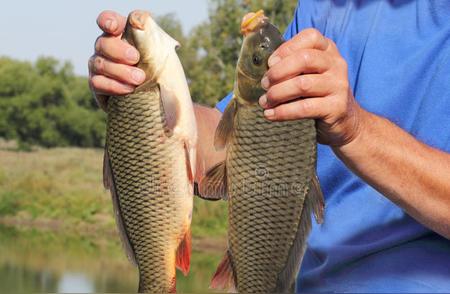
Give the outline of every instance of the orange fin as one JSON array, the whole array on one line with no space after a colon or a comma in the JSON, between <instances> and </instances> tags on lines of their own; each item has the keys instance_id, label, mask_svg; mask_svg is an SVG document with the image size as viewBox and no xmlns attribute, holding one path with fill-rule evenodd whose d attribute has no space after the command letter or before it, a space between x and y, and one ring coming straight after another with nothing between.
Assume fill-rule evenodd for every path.
<instances>
[{"instance_id":1,"label":"orange fin","mask_svg":"<svg viewBox=\"0 0 450 294\"><path fill-rule=\"evenodd\" d=\"M192 230L188 229L180 243L176 253L176 266L185 276L189 273L190 267L191 247L192 249L191 238L191 231Z\"/></svg>"},{"instance_id":2,"label":"orange fin","mask_svg":"<svg viewBox=\"0 0 450 294\"><path fill-rule=\"evenodd\" d=\"M221 291L225 291L236 292L236 279L233 267L233 262L231 252L228 250L220 263L215 273L211 282L210 288Z\"/></svg>"}]
</instances>

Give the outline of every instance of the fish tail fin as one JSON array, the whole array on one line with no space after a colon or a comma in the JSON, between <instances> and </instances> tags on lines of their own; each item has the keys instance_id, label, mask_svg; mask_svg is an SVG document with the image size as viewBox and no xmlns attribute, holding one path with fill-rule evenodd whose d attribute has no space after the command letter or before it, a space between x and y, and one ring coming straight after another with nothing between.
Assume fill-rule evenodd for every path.
<instances>
[{"instance_id":1,"label":"fish tail fin","mask_svg":"<svg viewBox=\"0 0 450 294\"><path fill-rule=\"evenodd\" d=\"M176 254L176 266L185 276L189 273L190 267L191 250L192 246L191 236L191 232L190 228L189 228L184 235L178 247Z\"/></svg>"},{"instance_id":2,"label":"fish tail fin","mask_svg":"<svg viewBox=\"0 0 450 294\"><path fill-rule=\"evenodd\" d=\"M236 292L235 290L237 285L235 273L233 265L233 259L230 251L228 249L225 255L219 265L212 279L210 287L211 289L220 290L225 291L223 290L228 290L232 292Z\"/></svg>"}]
</instances>

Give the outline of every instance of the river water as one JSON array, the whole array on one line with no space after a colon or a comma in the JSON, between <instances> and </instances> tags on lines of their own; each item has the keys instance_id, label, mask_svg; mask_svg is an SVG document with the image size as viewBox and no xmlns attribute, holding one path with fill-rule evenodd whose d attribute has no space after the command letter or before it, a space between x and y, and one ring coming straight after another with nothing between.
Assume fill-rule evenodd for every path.
<instances>
[{"instance_id":1,"label":"river water","mask_svg":"<svg viewBox=\"0 0 450 294\"><path fill-rule=\"evenodd\" d=\"M8 228L0 226L0 293L16 293L49 292L82 293L106 292L111 293L128 293L137 291L138 274L136 270L127 260L121 246L115 238L88 236L84 237L76 235L69 236L59 233L36 231L38 230ZM177 275L177 289L179 293L204 293L208 292L209 281L217 266L222 253L213 251L194 251L191 260L191 273L185 278L179 271Z\"/></svg>"}]
</instances>

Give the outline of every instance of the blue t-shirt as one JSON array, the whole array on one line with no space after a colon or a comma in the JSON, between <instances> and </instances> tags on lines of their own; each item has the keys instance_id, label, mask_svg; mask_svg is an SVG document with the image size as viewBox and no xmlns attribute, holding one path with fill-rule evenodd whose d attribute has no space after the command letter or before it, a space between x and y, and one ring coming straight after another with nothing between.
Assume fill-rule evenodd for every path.
<instances>
[{"instance_id":1,"label":"blue t-shirt","mask_svg":"<svg viewBox=\"0 0 450 294\"><path fill-rule=\"evenodd\" d=\"M314 27L336 43L349 68L349 78L355 97L362 107L371 112L387 118L426 144L450 152L450 2L446 0L364 0L300 0L293 21L286 33L286 39L291 38L305 28ZM401 209L356 176L337 158L328 146L318 146L318 173L326 201L325 223L321 225L314 224L298 280L298 292L450 292L450 241L418 223ZM229 96L216 105L222 112L230 98Z\"/></svg>"}]
</instances>

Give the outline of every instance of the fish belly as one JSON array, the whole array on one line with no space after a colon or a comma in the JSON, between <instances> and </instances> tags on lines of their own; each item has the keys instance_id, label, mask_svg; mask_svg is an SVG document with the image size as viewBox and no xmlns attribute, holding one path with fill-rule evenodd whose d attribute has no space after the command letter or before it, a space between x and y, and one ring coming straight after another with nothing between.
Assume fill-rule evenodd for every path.
<instances>
[{"instance_id":1,"label":"fish belly","mask_svg":"<svg viewBox=\"0 0 450 294\"><path fill-rule=\"evenodd\" d=\"M298 230L304 202L315 170L316 156L316 132L313 119L289 122L269 122L264 118L262 108L255 106L247 106L238 109L236 127L227 160L229 203L229 245L232 256L238 290L243 293L272 292L277 289L277 280L285 267Z\"/></svg>"},{"instance_id":2,"label":"fish belly","mask_svg":"<svg viewBox=\"0 0 450 294\"><path fill-rule=\"evenodd\" d=\"M124 97L112 97L108 104L108 115L107 148L109 155L115 189L119 200L119 216L123 221L126 235L134 252L140 276L140 291L157 293L172 291L175 285L175 256L177 248L183 233L186 228L186 219L190 217L192 206L192 192L189 184L183 143L172 135L167 128L160 100L160 88L156 87L149 92L134 94Z\"/></svg>"}]
</instances>

